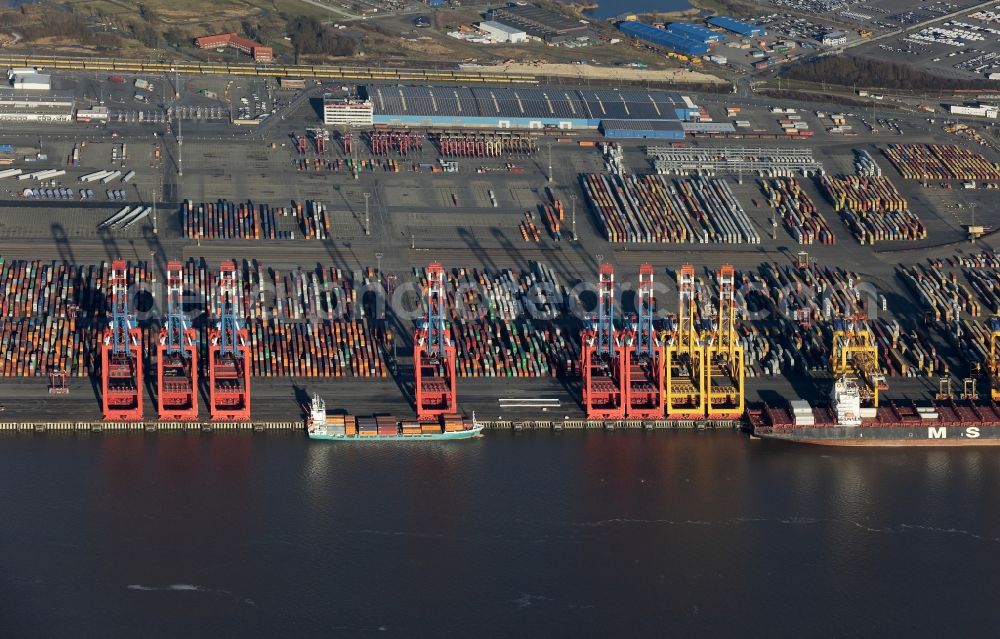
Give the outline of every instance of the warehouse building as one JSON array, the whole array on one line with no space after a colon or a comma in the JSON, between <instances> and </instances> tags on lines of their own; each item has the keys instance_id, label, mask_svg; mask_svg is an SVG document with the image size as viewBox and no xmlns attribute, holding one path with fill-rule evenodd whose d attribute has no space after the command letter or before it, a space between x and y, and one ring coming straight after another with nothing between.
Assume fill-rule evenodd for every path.
<instances>
[{"instance_id":1,"label":"warehouse building","mask_svg":"<svg viewBox=\"0 0 1000 639\"><path fill-rule=\"evenodd\" d=\"M697 116L698 108L689 99L676 93L660 91L597 89L570 89L552 86L522 87L458 87L369 85L362 90L373 106L373 121L376 125L422 127L458 128L591 130L598 129L604 121L624 120L667 121L679 123L668 130L680 130L679 121ZM614 131L622 126L613 126Z\"/></svg>"},{"instance_id":2,"label":"warehouse building","mask_svg":"<svg viewBox=\"0 0 1000 639\"><path fill-rule=\"evenodd\" d=\"M0 95L0 121L17 122L72 122L74 117L74 110L75 102L72 95L42 95L35 93L12 91L2 91Z\"/></svg>"},{"instance_id":3,"label":"warehouse building","mask_svg":"<svg viewBox=\"0 0 1000 639\"><path fill-rule=\"evenodd\" d=\"M833 31L826 34L822 37L821 43L826 46L839 46L847 43L847 34L842 31Z\"/></svg>"},{"instance_id":4,"label":"warehouse building","mask_svg":"<svg viewBox=\"0 0 1000 639\"><path fill-rule=\"evenodd\" d=\"M591 34L588 26L558 13L528 5L526 6L508 6L491 10L489 15L491 20L523 29L529 35L540 38L550 43L557 43L587 37Z\"/></svg>"},{"instance_id":5,"label":"warehouse building","mask_svg":"<svg viewBox=\"0 0 1000 639\"><path fill-rule=\"evenodd\" d=\"M724 16L715 16L707 20L708 24L715 26L740 35L744 37L761 37L766 35L766 30L762 27Z\"/></svg>"},{"instance_id":6,"label":"warehouse building","mask_svg":"<svg viewBox=\"0 0 1000 639\"><path fill-rule=\"evenodd\" d=\"M685 132L680 122L673 120L602 120L600 129L605 137L620 139L662 139L679 140L684 138Z\"/></svg>"},{"instance_id":7,"label":"warehouse building","mask_svg":"<svg viewBox=\"0 0 1000 639\"><path fill-rule=\"evenodd\" d=\"M625 34L631 37L640 39L655 45L689 56L706 54L709 50L708 45L704 42L692 39L663 29L659 29L650 25L635 21L625 21L618 24L618 28Z\"/></svg>"},{"instance_id":8,"label":"warehouse building","mask_svg":"<svg viewBox=\"0 0 1000 639\"><path fill-rule=\"evenodd\" d=\"M323 95L323 106L324 124L330 126L337 126L353 128L358 127L371 127L373 123L373 106L371 101L354 97L337 97L328 93Z\"/></svg>"},{"instance_id":9,"label":"warehouse building","mask_svg":"<svg viewBox=\"0 0 1000 639\"><path fill-rule=\"evenodd\" d=\"M94 106L86 110L82 108L76 111L76 118L77 122L86 123L97 121L108 121L110 118L110 113L108 107L104 106Z\"/></svg>"},{"instance_id":10,"label":"warehouse building","mask_svg":"<svg viewBox=\"0 0 1000 639\"><path fill-rule=\"evenodd\" d=\"M975 105L949 105L949 113L953 115L966 115L996 119L1000 113L1000 109L995 105L977 104Z\"/></svg>"},{"instance_id":11,"label":"warehouse building","mask_svg":"<svg viewBox=\"0 0 1000 639\"><path fill-rule=\"evenodd\" d=\"M503 43L522 43L527 41L527 33L521 29L498 22L494 21L483 21L478 26L479 30L491 37L495 41Z\"/></svg>"},{"instance_id":12,"label":"warehouse building","mask_svg":"<svg viewBox=\"0 0 1000 639\"><path fill-rule=\"evenodd\" d=\"M51 90L51 75L37 73L36 69L12 69L8 71L8 78L11 84L16 91L47 91Z\"/></svg>"},{"instance_id":13,"label":"warehouse building","mask_svg":"<svg viewBox=\"0 0 1000 639\"><path fill-rule=\"evenodd\" d=\"M305 89L305 80L302 78L281 77L278 79L279 89L286 90L301 90Z\"/></svg>"},{"instance_id":14,"label":"warehouse building","mask_svg":"<svg viewBox=\"0 0 1000 639\"><path fill-rule=\"evenodd\" d=\"M257 62L269 62L273 60L273 52L272 48L264 46L257 42L240 36L234 32L200 37L195 40L195 45L201 49L218 49L230 47L250 56Z\"/></svg>"},{"instance_id":15,"label":"warehouse building","mask_svg":"<svg viewBox=\"0 0 1000 639\"><path fill-rule=\"evenodd\" d=\"M705 43L719 42L724 38L721 34L706 27L700 25L688 23L675 22L668 25L667 30L672 33Z\"/></svg>"}]
</instances>

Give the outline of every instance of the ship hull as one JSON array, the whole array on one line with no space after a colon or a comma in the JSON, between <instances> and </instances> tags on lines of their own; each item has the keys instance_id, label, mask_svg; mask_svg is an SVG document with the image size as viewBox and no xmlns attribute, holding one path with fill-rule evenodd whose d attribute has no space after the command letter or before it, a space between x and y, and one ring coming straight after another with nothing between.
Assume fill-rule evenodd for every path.
<instances>
[{"instance_id":1,"label":"ship hull","mask_svg":"<svg viewBox=\"0 0 1000 639\"><path fill-rule=\"evenodd\" d=\"M370 436L329 434L318 432L308 432L309 439L323 441L329 441L345 443L371 443L378 442L405 443L467 440L482 436L483 426L477 426L471 429L459 431L421 434L374 435Z\"/></svg>"},{"instance_id":2,"label":"ship hull","mask_svg":"<svg viewBox=\"0 0 1000 639\"><path fill-rule=\"evenodd\" d=\"M755 431L754 436L764 439L806 444L832 446L903 447L1000 446L1000 426L983 426L921 426L884 428L852 427L794 428L788 431L774 432Z\"/></svg>"}]
</instances>

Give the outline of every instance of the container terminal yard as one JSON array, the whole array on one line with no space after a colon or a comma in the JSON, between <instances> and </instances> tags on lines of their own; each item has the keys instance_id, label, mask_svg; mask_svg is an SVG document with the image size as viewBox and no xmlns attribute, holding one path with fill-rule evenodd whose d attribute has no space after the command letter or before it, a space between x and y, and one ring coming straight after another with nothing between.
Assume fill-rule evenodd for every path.
<instances>
[{"instance_id":1,"label":"container terminal yard","mask_svg":"<svg viewBox=\"0 0 1000 639\"><path fill-rule=\"evenodd\" d=\"M6 121L0 147L1 422L3 428L300 428L314 394L332 410L436 419L454 412L499 427L606 427L736 425L755 406L824 401L837 378L858 379L866 414L899 403L997 401L1000 280L991 192L1000 181L994 140L902 112L880 122L863 113L830 114L830 105L781 103L755 98L587 88L464 89L450 86L365 85L357 94L373 99L374 120L361 126L323 125L324 95L344 89L337 84L281 92L275 78L161 75L111 77L106 72L57 71L52 84L83 108L108 105L107 121ZM246 127L234 122L250 104L265 117ZM149 103L133 99L136 79L147 79Z\"/></svg>"}]
</instances>

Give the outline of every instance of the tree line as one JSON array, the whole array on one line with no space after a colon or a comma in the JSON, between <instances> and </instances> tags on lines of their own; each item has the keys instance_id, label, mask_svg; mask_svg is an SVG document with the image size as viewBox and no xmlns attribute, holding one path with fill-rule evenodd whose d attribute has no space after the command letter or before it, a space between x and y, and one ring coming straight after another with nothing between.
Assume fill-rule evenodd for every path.
<instances>
[{"instance_id":1,"label":"tree line","mask_svg":"<svg viewBox=\"0 0 1000 639\"><path fill-rule=\"evenodd\" d=\"M985 80L958 78L948 78L929 74L925 71L912 65L859 57L842 55L819 58L788 67L781 75L787 78L813 82L826 82L843 86L876 87L891 89L922 90L932 90L983 89L995 87L995 83Z\"/></svg>"}]
</instances>

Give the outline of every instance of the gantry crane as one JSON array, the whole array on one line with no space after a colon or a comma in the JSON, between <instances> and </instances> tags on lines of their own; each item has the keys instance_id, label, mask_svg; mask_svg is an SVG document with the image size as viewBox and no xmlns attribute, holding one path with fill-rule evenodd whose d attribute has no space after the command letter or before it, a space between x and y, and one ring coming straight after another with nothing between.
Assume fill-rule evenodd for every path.
<instances>
[{"instance_id":1,"label":"gantry crane","mask_svg":"<svg viewBox=\"0 0 1000 639\"><path fill-rule=\"evenodd\" d=\"M197 333L183 314L183 274L181 262L174 260L167 263L166 299L167 311L164 324L160 331L157 347L157 370L158 412L160 420L191 421L198 419L198 376Z\"/></svg>"},{"instance_id":2,"label":"gantry crane","mask_svg":"<svg viewBox=\"0 0 1000 639\"><path fill-rule=\"evenodd\" d=\"M885 376L881 372L878 359L878 353L873 334L862 315L858 314L848 318L835 318L830 364L833 375L837 378L859 378L858 390L861 402L869 404L878 408L880 392L888 389Z\"/></svg>"},{"instance_id":3,"label":"gantry crane","mask_svg":"<svg viewBox=\"0 0 1000 639\"><path fill-rule=\"evenodd\" d=\"M704 361L705 354L700 335L695 325L695 271L692 265L686 264L681 266L678 276L679 302L677 320L667 340L665 368L666 413L667 419L676 420L703 419L706 413Z\"/></svg>"},{"instance_id":4,"label":"gantry crane","mask_svg":"<svg viewBox=\"0 0 1000 639\"><path fill-rule=\"evenodd\" d=\"M705 348L705 399L708 418L714 420L733 420L742 418L745 409L744 390L745 380L744 357L743 349L739 342L736 328L735 283L735 271L731 265L725 265L718 271L719 302L717 323L711 339Z\"/></svg>"},{"instance_id":5,"label":"gantry crane","mask_svg":"<svg viewBox=\"0 0 1000 639\"><path fill-rule=\"evenodd\" d=\"M990 338L989 359L989 367L991 395L992 402L1000 402L1000 317L993 317L989 323Z\"/></svg>"},{"instance_id":6,"label":"gantry crane","mask_svg":"<svg viewBox=\"0 0 1000 639\"><path fill-rule=\"evenodd\" d=\"M250 421L250 355L247 329L243 327L239 317L240 296L236 285L235 266L232 262L225 262L220 267L220 277L217 285L218 293L217 311L219 315L217 323L209 332L208 361L210 411L212 421Z\"/></svg>"},{"instance_id":7,"label":"gantry crane","mask_svg":"<svg viewBox=\"0 0 1000 639\"><path fill-rule=\"evenodd\" d=\"M614 266L605 263L600 265L599 272L597 315L582 332L581 359L583 406L587 419L623 419L626 415L627 376L629 352L614 328Z\"/></svg>"},{"instance_id":8,"label":"gantry crane","mask_svg":"<svg viewBox=\"0 0 1000 639\"><path fill-rule=\"evenodd\" d=\"M663 343L654 328L654 303L653 290L654 268L648 264L642 264L639 271L639 282L636 296L637 316L632 332L631 343L628 347L628 373L626 411L628 418L643 419L664 419L664 400L663 379L665 355Z\"/></svg>"},{"instance_id":9,"label":"gantry crane","mask_svg":"<svg viewBox=\"0 0 1000 639\"><path fill-rule=\"evenodd\" d=\"M111 421L137 421L143 419L143 401L142 394L143 372L142 334L128 310L127 296L126 261L119 259L113 261L110 280L112 303L112 315L110 325L105 329L101 346L102 394L103 419Z\"/></svg>"},{"instance_id":10,"label":"gantry crane","mask_svg":"<svg viewBox=\"0 0 1000 639\"><path fill-rule=\"evenodd\" d=\"M414 368L416 409L418 419L437 419L446 414L456 413L457 409L456 364L456 350L445 321L447 298L444 267L439 263L430 263L427 269L428 284L425 291L426 317L424 323L416 328L414 338L413 364Z\"/></svg>"}]
</instances>

